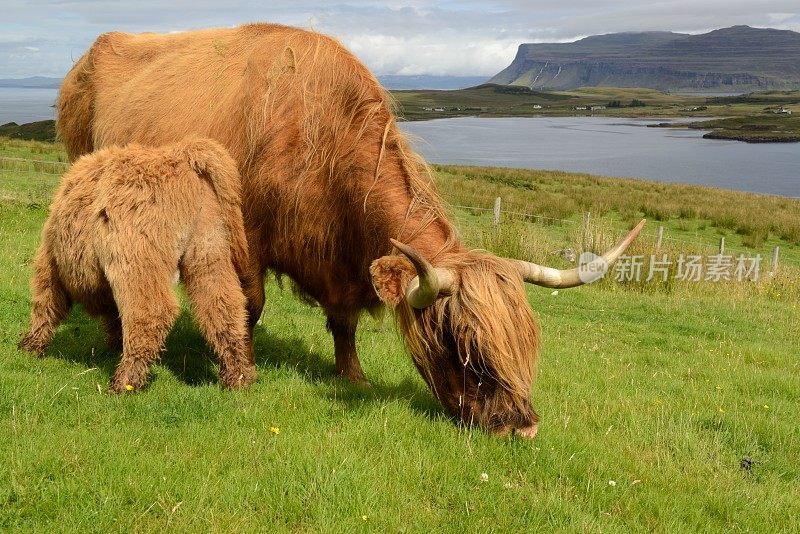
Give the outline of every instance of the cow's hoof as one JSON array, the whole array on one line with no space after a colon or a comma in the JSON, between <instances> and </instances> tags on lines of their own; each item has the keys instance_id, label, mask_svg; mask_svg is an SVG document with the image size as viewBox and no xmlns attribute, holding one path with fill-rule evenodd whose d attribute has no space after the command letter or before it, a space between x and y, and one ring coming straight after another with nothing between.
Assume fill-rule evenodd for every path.
<instances>
[{"instance_id":1,"label":"cow's hoof","mask_svg":"<svg viewBox=\"0 0 800 534\"><path fill-rule=\"evenodd\" d=\"M371 388L372 386L371 382L368 381L363 373L356 374L350 375L345 373L338 375L345 379L352 384L356 386L367 388Z\"/></svg>"},{"instance_id":2,"label":"cow's hoof","mask_svg":"<svg viewBox=\"0 0 800 534\"><path fill-rule=\"evenodd\" d=\"M237 373L225 372L221 373L220 379L222 386L228 389L246 389L255 382L256 377L255 368L250 369L246 369L242 372Z\"/></svg>"},{"instance_id":3,"label":"cow's hoof","mask_svg":"<svg viewBox=\"0 0 800 534\"><path fill-rule=\"evenodd\" d=\"M533 439L536 435L538 431L538 423L533 425L525 428L521 428L515 429L515 435L525 438L529 439Z\"/></svg>"},{"instance_id":4,"label":"cow's hoof","mask_svg":"<svg viewBox=\"0 0 800 534\"><path fill-rule=\"evenodd\" d=\"M34 341L30 336L26 335L19 342L17 346L19 351L27 352L38 358L43 357L44 353L44 348L41 344Z\"/></svg>"}]
</instances>

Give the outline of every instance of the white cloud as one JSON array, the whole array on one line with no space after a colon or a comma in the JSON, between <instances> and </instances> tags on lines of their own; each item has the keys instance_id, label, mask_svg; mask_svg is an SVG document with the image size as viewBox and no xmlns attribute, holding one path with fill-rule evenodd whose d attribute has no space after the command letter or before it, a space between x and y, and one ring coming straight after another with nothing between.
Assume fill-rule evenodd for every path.
<instances>
[{"instance_id":1,"label":"white cloud","mask_svg":"<svg viewBox=\"0 0 800 534\"><path fill-rule=\"evenodd\" d=\"M461 35L423 35L408 37L374 34L362 34L343 38L344 44L378 74L392 74L411 75L428 74L451 75L492 75L512 60L520 43L519 39L469 39L467 43Z\"/></svg>"},{"instance_id":2,"label":"white cloud","mask_svg":"<svg viewBox=\"0 0 800 534\"><path fill-rule=\"evenodd\" d=\"M229 26L251 21L273 21L314 29L337 36L377 74L492 75L506 66L513 58L519 43L565 41L588 35L621 31L671 30L696 33L735 24L800 30L800 6L796 0L627 0L568 0L531 2L524 0L392 0L388 1L346 0L333 4L315 0L273 0L269 2L193 0L122 2L107 0L31 0L27 2L4 2L0 33L0 73L5 77L21 77L39 74L61 76L101 32L113 30L167 32L214 26Z\"/></svg>"}]
</instances>

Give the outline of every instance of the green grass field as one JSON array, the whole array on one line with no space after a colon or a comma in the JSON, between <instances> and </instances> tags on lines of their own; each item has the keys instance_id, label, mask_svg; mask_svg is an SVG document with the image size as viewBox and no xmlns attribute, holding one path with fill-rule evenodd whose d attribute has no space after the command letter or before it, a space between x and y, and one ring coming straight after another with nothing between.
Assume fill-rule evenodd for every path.
<instances>
[{"instance_id":1,"label":"green grass field","mask_svg":"<svg viewBox=\"0 0 800 534\"><path fill-rule=\"evenodd\" d=\"M634 217L660 215L668 235L711 244L724 233L733 245L754 254L781 245L785 259L777 277L753 283L618 284L611 281L557 293L529 287L530 302L541 322L544 340L532 399L543 420L536 440L503 439L453 425L415 371L388 316L382 324L365 315L358 330L358 349L373 387L365 390L333 377L333 346L319 309L309 307L270 280L267 307L255 337L259 379L249 391L222 391L217 384L216 364L187 311L179 319L146 391L121 398L105 392L119 355L105 347L100 326L75 309L42 360L17 352L15 345L29 318L31 262L57 177L32 165L28 171L0 169L0 453L0 531L299 531L346 532L621 531L665 532L796 531L800 528L800 348L800 246L790 226L797 221L798 201L694 188L546 172L437 167L437 177L449 203L482 206L500 192L507 207L577 221L587 207L598 215L597 239L620 232ZM453 208L454 217L469 244L557 263L547 247L570 245L576 238L575 224L533 224L510 216L495 233L484 211ZM0 140L0 155L56 161L64 154L52 145ZM752 232L765 232L761 243L744 244L748 229L737 230L734 201L757 214ZM644 254L652 244L653 222L636 247Z\"/></svg>"},{"instance_id":2,"label":"green grass field","mask_svg":"<svg viewBox=\"0 0 800 534\"><path fill-rule=\"evenodd\" d=\"M637 88L589 87L566 91L537 91L515 86L482 85L477 87L457 90L405 90L391 92L398 105L398 113L404 120L423 120L461 116L501 116L506 117L551 115L583 115L621 117L750 117L763 115L765 107L774 108L783 106L800 114L800 91L775 91L732 97L710 97L700 94L670 94L651 89ZM613 101L619 101L621 106L592 110L590 106L606 106ZM644 106L629 106L634 99L643 102ZM691 110L703 106L701 110Z\"/></svg>"}]
</instances>

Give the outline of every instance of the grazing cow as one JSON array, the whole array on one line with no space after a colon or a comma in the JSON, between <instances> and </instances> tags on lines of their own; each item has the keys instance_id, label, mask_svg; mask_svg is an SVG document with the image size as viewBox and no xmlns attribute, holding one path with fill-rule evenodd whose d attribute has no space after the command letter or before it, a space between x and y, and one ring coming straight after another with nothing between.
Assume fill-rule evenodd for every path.
<instances>
[{"instance_id":1,"label":"grazing cow","mask_svg":"<svg viewBox=\"0 0 800 534\"><path fill-rule=\"evenodd\" d=\"M20 342L20 348L41 355L74 302L80 302L90 315L102 318L111 345L124 349L110 387L114 392L138 389L145 383L151 362L155 361L180 308L171 287L179 277L183 280L199 326L220 359L220 378L225 387L244 387L253 382L255 369L247 328L245 300L240 283L249 259L241 211L240 178L235 163L220 144L208 139L190 138L174 144L150 149L133 144L105 148L76 160L65 176L52 204L35 261L31 327Z\"/></svg>"},{"instance_id":2,"label":"grazing cow","mask_svg":"<svg viewBox=\"0 0 800 534\"><path fill-rule=\"evenodd\" d=\"M336 372L356 382L365 380L356 352L355 333L359 314L386 304L394 309L413 361L435 396L463 423L479 425L499 434L514 432L533 437L538 420L530 401L533 367L539 345L538 328L523 287L523 280L552 287L568 287L580 283L577 270L562 272L466 249L447 217L427 167L410 149L391 114L390 99L370 72L337 41L316 33L279 25L253 24L229 29L214 29L165 35L110 33L101 35L65 78L57 104L57 129L72 159L97 147L134 141L155 146L194 132L221 141L236 160L243 180L243 209L251 262L251 282L245 288L251 325L259 318L264 304L263 276L268 269L290 276L301 293L323 306L334 342ZM636 230L605 259L613 260L636 235Z\"/></svg>"}]
</instances>

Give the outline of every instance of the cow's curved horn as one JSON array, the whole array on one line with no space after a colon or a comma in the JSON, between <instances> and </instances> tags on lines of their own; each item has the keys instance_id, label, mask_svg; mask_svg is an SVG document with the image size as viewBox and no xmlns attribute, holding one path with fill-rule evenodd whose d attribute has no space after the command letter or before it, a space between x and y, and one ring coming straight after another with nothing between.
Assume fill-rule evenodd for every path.
<instances>
[{"instance_id":1,"label":"cow's curved horn","mask_svg":"<svg viewBox=\"0 0 800 534\"><path fill-rule=\"evenodd\" d=\"M412 279L406 291L406 298L409 304L416 309L423 309L433 304L440 293L451 293L454 286L454 275L449 269L435 268L421 256L417 250L410 246L391 238L392 244L410 260L417 272L417 276Z\"/></svg>"},{"instance_id":2,"label":"cow's curved horn","mask_svg":"<svg viewBox=\"0 0 800 534\"><path fill-rule=\"evenodd\" d=\"M578 286L598 278L591 273L599 273L604 274L606 269L615 262L639 234L646 221L643 219L630 231L628 235L615 245L611 250L580 267L568 270L560 270L520 260L514 260L525 282L551 288L568 288ZM588 275L581 279L581 271Z\"/></svg>"}]
</instances>

